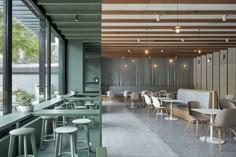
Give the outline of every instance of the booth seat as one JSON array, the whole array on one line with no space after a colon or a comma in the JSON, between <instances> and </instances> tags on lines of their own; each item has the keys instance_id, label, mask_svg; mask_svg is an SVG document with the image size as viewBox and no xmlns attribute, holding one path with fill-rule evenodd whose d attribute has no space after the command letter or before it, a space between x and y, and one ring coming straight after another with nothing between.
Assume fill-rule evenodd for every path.
<instances>
[{"instance_id":1,"label":"booth seat","mask_svg":"<svg viewBox=\"0 0 236 157\"><path fill-rule=\"evenodd\" d=\"M140 92L144 90L147 90L153 92L157 92L161 90L167 90L168 93L175 92L180 88L179 86L103 86L101 87L102 93L104 96L108 90L112 90L114 92L115 96L123 96L123 93L122 92L126 91L124 90L129 90L133 92ZM181 87L182 88L193 89L193 86L187 86L185 87Z\"/></svg>"}]
</instances>

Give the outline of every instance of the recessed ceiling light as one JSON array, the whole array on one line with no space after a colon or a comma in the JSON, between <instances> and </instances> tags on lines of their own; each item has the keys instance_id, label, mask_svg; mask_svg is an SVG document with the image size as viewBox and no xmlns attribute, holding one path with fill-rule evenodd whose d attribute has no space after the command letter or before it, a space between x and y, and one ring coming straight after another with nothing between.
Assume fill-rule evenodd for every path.
<instances>
[{"instance_id":1,"label":"recessed ceiling light","mask_svg":"<svg viewBox=\"0 0 236 157\"><path fill-rule=\"evenodd\" d=\"M158 21L159 23L160 19L160 15L156 15L156 21Z\"/></svg>"},{"instance_id":2,"label":"recessed ceiling light","mask_svg":"<svg viewBox=\"0 0 236 157\"><path fill-rule=\"evenodd\" d=\"M79 20L79 15L75 15L75 21L78 22Z\"/></svg>"}]
</instances>

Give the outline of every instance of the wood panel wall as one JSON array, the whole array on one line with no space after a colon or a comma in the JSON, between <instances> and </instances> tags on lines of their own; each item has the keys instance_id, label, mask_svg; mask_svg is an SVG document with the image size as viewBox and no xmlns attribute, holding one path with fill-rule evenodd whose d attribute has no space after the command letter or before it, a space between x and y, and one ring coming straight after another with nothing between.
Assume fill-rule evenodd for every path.
<instances>
[{"instance_id":1,"label":"wood panel wall","mask_svg":"<svg viewBox=\"0 0 236 157\"><path fill-rule=\"evenodd\" d=\"M194 58L194 64L193 71L195 71L194 76L194 80L196 81L192 81L196 84L195 87L197 89L201 89L212 90L216 91L219 97L223 97L228 94L236 96L236 48L230 48L226 50L222 50L219 52L214 52L210 54L205 55Z\"/></svg>"}]
</instances>

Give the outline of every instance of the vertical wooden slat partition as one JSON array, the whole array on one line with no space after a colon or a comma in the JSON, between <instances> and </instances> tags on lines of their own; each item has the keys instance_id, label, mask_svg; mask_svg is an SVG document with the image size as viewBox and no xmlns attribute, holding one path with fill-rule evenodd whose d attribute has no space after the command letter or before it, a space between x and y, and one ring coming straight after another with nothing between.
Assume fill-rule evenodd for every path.
<instances>
[{"instance_id":1,"label":"vertical wooden slat partition","mask_svg":"<svg viewBox=\"0 0 236 157\"><path fill-rule=\"evenodd\" d=\"M206 66L207 62L206 64L207 60L206 62L207 58L206 60L206 55L203 55L201 59L202 59L202 65L201 63L202 67L201 74L202 72L201 76L202 78L201 85L202 83L202 88L200 89L206 90L207 86L207 74L206 76L207 72L207 67Z\"/></svg>"},{"instance_id":2,"label":"vertical wooden slat partition","mask_svg":"<svg viewBox=\"0 0 236 157\"><path fill-rule=\"evenodd\" d=\"M236 48L229 48L228 51L228 82L227 80L228 84L228 94L235 95L236 93L236 53L235 55L236 51Z\"/></svg>"},{"instance_id":3,"label":"vertical wooden slat partition","mask_svg":"<svg viewBox=\"0 0 236 157\"><path fill-rule=\"evenodd\" d=\"M207 54L207 90L212 90L213 88L213 69L212 71L213 65L212 67L213 61L213 55L211 54Z\"/></svg>"},{"instance_id":4,"label":"vertical wooden slat partition","mask_svg":"<svg viewBox=\"0 0 236 157\"><path fill-rule=\"evenodd\" d=\"M219 52L214 52L213 55L213 90L217 91L217 92L219 96L220 89L219 85L220 83L220 79L219 81L220 75L219 67L220 68L219 62L220 64L219 56Z\"/></svg>"},{"instance_id":5,"label":"vertical wooden slat partition","mask_svg":"<svg viewBox=\"0 0 236 157\"><path fill-rule=\"evenodd\" d=\"M227 50L221 50L220 53L220 92L219 96L222 97L224 97L227 93L227 60L228 56L227 54Z\"/></svg>"},{"instance_id":6,"label":"vertical wooden slat partition","mask_svg":"<svg viewBox=\"0 0 236 157\"><path fill-rule=\"evenodd\" d=\"M196 76L197 80L196 84L197 82L197 89L201 89L201 78L202 80L201 75L201 63L202 65L201 57L197 57L197 70L196 68L197 72L197 78Z\"/></svg>"}]
</instances>

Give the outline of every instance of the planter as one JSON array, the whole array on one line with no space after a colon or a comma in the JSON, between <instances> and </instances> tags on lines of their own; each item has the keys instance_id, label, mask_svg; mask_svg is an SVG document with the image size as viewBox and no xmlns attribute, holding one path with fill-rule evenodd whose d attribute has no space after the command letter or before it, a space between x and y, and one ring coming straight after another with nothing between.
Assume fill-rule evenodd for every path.
<instances>
[{"instance_id":1,"label":"planter","mask_svg":"<svg viewBox=\"0 0 236 157\"><path fill-rule=\"evenodd\" d=\"M77 93L74 91L69 92L72 94L70 95L75 95Z\"/></svg>"},{"instance_id":2,"label":"planter","mask_svg":"<svg viewBox=\"0 0 236 157\"><path fill-rule=\"evenodd\" d=\"M34 108L33 104L32 106L19 106L20 111L23 112L33 112Z\"/></svg>"},{"instance_id":3,"label":"planter","mask_svg":"<svg viewBox=\"0 0 236 157\"><path fill-rule=\"evenodd\" d=\"M59 99L63 98L63 95L56 95L56 98Z\"/></svg>"}]
</instances>

